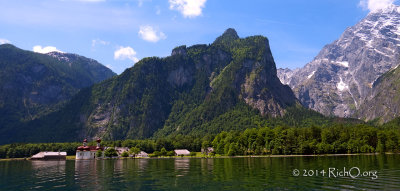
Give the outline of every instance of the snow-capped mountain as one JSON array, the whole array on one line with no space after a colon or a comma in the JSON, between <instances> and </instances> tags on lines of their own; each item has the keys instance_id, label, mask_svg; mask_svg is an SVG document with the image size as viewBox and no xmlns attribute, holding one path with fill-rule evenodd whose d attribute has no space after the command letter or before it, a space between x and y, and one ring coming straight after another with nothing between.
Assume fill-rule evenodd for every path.
<instances>
[{"instance_id":1,"label":"snow-capped mountain","mask_svg":"<svg viewBox=\"0 0 400 191\"><path fill-rule=\"evenodd\" d=\"M283 68L278 68L277 71L278 78L279 78L282 84L289 84L290 81L294 73L295 73L300 69L292 70L288 68L282 69Z\"/></svg>"},{"instance_id":2,"label":"snow-capped mountain","mask_svg":"<svg viewBox=\"0 0 400 191\"><path fill-rule=\"evenodd\" d=\"M383 74L399 64L400 44L400 6L392 5L386 8L371 12L362 20L356 25L346 29L339 39L330 44L325 46L313 60L302 68L292 71L287 69L283 70L278 70L278 75L283 83L289 85L294 91L298 99L306 106L327 115L334 115L342 117L351 117L364 101L370 94L375 80Z\"/></svg>"}]
</instances>

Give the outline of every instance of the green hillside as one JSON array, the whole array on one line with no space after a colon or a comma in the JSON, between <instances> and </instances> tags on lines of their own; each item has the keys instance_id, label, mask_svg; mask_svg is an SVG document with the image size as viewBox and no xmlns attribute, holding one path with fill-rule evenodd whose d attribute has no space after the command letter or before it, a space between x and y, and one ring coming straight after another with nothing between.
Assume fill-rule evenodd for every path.
<instances>
[{"instance_id":1,"label":"green hillside","mask_svg":"<svg viewBox=\"0 0 400 191\"><path fill-rule=\"evenodd\" d=\"M41 54L23 50L9 44L0 45L0 133L2 136L9 137L8 131L21 126L21 123L33 120L59 109L64 103L70 99L82 88L87 87L95 83L111 77L115 75L112 71L95 61L78 55L62 53L57 53Z\"/></svg>"}]
</instances>

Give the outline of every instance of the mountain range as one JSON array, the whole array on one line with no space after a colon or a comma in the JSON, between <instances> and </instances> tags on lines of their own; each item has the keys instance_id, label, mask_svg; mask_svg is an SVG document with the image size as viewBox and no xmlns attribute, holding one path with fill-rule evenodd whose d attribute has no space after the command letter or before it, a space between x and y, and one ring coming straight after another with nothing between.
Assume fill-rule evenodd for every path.
<instances>
[{"instance_id":1,"label":"mountain range","mask_svg":"<svg viewBox=\"0 0 400 191\"><path fill-rule=\"evenodd\" d=\"M400 42L400 6L392 5L388 7L371 12L367 16L354 26L347 28L339 39L330 44L326 45L313 60L302 68L293 70L287 69L278 69L278 75L283 83L289 85L293 90L296 96L303 105L327 116L352 117L367 120L371 120L377 118L382 118L381 122L386 122L398 116L399 103L394 92L388 97L385 92L388 85L382 82L395 81L395 75L386 73L396 68L399 64ZM378 93L381 99L377 100ZM387 104L385 108L381 106Z\"/></svg>"},{"instance_id":2,"label":"mountain range","mask_svg":"<svg viewBox=\"0 0 400 191\"><path fill-rule=\"evenodd\" d=\"M271 127L296 127L325 126L331 124L349 125L363 122L353 118L384 123L399 117L400 108L399 65L400 41L400 7L393 5L383 9L372 12L357 24L345 30L339 39L324 47L313 61L298 69L277 69L270 48L268 38L261 36L239 37L234 29L228 29L211 44L201 44L188 47L183 45L173 49L171 55L163 58L155 57L145 58L118 75L96 61L79 55L57 52L42 54L21 50L10 44L0 46L0 136L0 143L21 142L57 142L101 138L110 140L159 138L183 134L199 137L231 130L242 131L248 128Z\"/></svg>"},{"instance_id":3,"label":"mountain range","mask_svg":"<svg viewBox=\"0 0 400 191\"><path fill-rule=\"evenodd\" d=\"M243 130L248 127L257 127L262 126L258 122L270 117L283 117L289 107L301 107L290 88L286 85L282 85L276 74L276 69L267 38L260 36L254 36L240 39L234 29L228 29L210 45L181 46L174 49L170 56L164 58L152 57L143 59L119 75L80 91L63 109L33 121L15 133L26 140L47 140L53 139L66 140L65 135L72 135L69 140L74 140L78 137L86 137L91 138L100 137L113 140L129 138L148 138L154 136L165 136L175 134L194 134L217 133L222 130L237 129ZM230 123L216 128L211 128L216 122L222 120L241 121L246 117L247 121L237 124ZM34 132L46 132L39 135ZM28 135L36 135L32 139Z\"/></svg>"}]
</instances>

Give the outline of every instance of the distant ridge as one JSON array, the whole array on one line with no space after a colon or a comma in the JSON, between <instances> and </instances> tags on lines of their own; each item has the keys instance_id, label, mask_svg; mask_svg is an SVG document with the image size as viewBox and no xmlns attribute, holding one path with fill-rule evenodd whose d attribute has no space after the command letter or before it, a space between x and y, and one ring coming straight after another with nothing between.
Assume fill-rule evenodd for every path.
<instances>
[{"instance_id":1,"label":"distant ridge","mask_svg":"<svg viewBox=\"0 0 400 191\"><path fill-rule=\"evenodd\" d=\"M10 44L2 44L0 48L0 135L6 137L10 136L10 130L14 130L17 127L21 127L21 123L33 120L52 112L61 107L64 103L70 99L81 89L92 85L97 82L100 82L115 75L112 71L94 60L73 54L61 53L54 52L47 54L36 53L20 49Z\"/></svg>"}]
</instances>

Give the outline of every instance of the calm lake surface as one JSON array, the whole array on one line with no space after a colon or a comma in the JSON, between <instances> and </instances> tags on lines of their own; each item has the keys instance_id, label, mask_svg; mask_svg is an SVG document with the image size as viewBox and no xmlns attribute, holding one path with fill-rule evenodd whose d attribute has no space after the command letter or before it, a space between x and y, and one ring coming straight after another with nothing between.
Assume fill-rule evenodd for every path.
<instances>
[{"instance_id":1,"label":"calm lake surface","mask_svg":"<svg viewBox=\"0 0 400 191\"><path fill-rule=\"evenodd\" d=\"M297 157L247 158L228 158L206 159L187 158L165 159L132 159L110 160L76 161L72 160L64 161L0 161L0 190L339 190L400 190L400 155L364 155L360 156L339 156ZM322 170L326 171L323 176ZM331 167L331 173L328 172Z\"/></svg>"}]
</instances>

